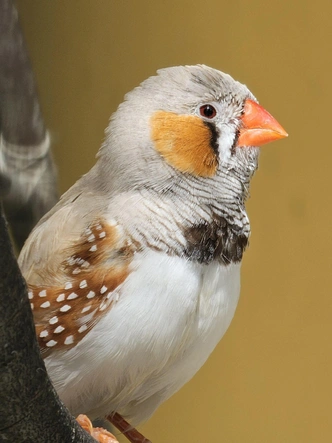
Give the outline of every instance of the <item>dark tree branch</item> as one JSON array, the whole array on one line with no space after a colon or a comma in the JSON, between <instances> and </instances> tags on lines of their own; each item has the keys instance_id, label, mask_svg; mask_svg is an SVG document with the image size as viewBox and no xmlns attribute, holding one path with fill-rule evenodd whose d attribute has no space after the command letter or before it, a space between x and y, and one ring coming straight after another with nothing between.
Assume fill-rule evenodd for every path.
<instances>
[{"instance_id":1,"label":"dark tree branch","mask_svg":"<svg viewBox=\"0 0 332 443\"><path fill-rule=\"evenodd\" d=\"M25 43L18 19L18 15L11 0L0 0L0 127L1 131L0 152L0 187L4 180L10 181L10 187L4 199L4 207L16 244L20 248L31 230L36 223L56 202L58 198L56 184L56 171L50 151L50 141L43 120L40 109L36 85Z\"/></svg>"},{"instance_id":2,"label":"dark tree branch","mask_svg":"<svg viewBox=\"0 0 332 443\"><path fill-rule=\"evenodd\" d=\"M3 205L16 245L20 249L35 224L58 200L56 185L56 171L50 151L50 141L42 119L34 76L31 67L16 11L11 0L0 0L0 441L8 441L18 443L30 442L92 443L98 441L105 443L118 443L114 436L102 428L94 428L88 418L82 415L78 419L81 427L63 405L52 386L39 351L25 282L18 267L10 242L2 209Z\"/></svg>"},{"instance_id":3,"label":"dark tree branch","mask_svg":"<svg viewBox=\"0 0 332 443\"><path fill-rule=\"evenodd\" d=\"M80 427L61 402L50 382L39 349L35 335L35 329L27 295L26 285L18 267L10 242L4 219L1 213L0 218L0 360L0 441L20 442L82 442L91 443L96 441Z\"/></svg>"},{"instance_id":4,"label":"dark tree branch","mask_svg":"<svg viewBox=\"0 0 332 443\"><path fill-rule=\"evenodd\" d=\"M22 245L32 228L42 215L56 203L57 199L55 167L49 149L49 140L40 111L35 82L15 8L10 0L0 0L0 193L18 248ZM94 439L82 429L60 401L48 377L38 346L25 283L17 264L10 242L0 201L0 440L20 443L27 442L67 442L94 443Z\"/></svg>"}]
</instances>

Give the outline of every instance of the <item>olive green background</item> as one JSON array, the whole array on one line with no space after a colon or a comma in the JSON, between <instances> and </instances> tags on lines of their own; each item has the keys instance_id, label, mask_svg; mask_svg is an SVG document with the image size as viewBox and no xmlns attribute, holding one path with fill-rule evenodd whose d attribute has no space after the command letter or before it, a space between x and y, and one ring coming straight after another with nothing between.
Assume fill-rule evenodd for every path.
<instances>
[{"instance_id":1,"label":"olive green background","mask_svg":"<svg viewBox=\"0 0 332 443\"><path fill-rule=\"evenodd\" d=\"M242 292L237 312L229 330L209 360L193 380L161 407L149 422L140 428L155 443L184 442L267 443L332 442L331 402L332 386L332 306L330 269L331 233L331 172L332 150L330 135L331 127L331 2L322 0L312 1L221 0L199 1L171 0L167 1L55 0L21 0L17 3L38 83L44 116L52 135L62 193L92 166L110 115L122 100L124 94L161 67L182 64L204 63L229 73L235 78L247 84L263 106L276 117L289 133L290 138L262 147L259 170L253 180L250 200L247 205L252 227L251 243L242 266Z\"/></svg>"}]
</instances>

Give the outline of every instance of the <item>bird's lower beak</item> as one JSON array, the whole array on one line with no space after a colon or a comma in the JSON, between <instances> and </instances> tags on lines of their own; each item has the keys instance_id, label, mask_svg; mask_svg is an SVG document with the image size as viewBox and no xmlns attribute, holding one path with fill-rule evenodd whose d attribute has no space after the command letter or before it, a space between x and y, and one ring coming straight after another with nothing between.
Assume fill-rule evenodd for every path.
<instances>
[{"instance_id":1,"label":"bird's lower beak","mask_svg":"<svg viewBox=\"0 0 332 443\"><path fill-rule=\"evenodd\" d=\"M242 124L237 143L237 147L250 146L259 146L288 136L287 132L282 127L275 118L270 115L262 106L252 100L248 99L245 101L244 112L241 118Z\"/></svg>"}]
</instances>

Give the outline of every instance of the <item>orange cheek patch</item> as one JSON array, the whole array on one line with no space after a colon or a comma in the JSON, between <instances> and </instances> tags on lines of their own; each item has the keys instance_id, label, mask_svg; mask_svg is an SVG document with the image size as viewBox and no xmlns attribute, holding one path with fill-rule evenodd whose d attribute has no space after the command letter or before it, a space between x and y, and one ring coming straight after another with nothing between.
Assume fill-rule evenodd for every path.
<instances>
[{"instance_id":1,"label":"orange cheek patch","mask_svg":"<svg viewBox=\"0 0 332 443\"><path fill-rule=\"evenodd\" d=\"M178 115L170 112L158 111L151 116L151 136L157 150L165 159L168 163L180 171L192 174L197 176L208 177L215 175L218 165L218 161L217 156L211 145L211 134L210 130L199 117L187 115Z\"/></svg>"}]
</instances>

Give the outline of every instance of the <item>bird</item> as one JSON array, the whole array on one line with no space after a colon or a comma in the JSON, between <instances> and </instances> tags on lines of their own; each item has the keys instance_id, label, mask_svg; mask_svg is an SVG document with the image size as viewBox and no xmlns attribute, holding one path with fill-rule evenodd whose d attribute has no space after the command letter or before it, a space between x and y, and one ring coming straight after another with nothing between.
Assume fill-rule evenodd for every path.
<instances>
[{"instance_id":1,"label":"bird","mask_svg":"<svg viewBox=\"0 0 332 443\"><path fill-rule=\"evenodd\" d=\"M38 339L47 370L61 399L74 415L83 413L94 419L101 417L121 417L133 427L149 419L156 409L193 377L205 362L230 325L239 299L241 261L249 240L250 226L245 207L251 179L257 168L260 146L287 136L286 130L259 103L246 86L225 73L205 65L185 65L161 69L127 94L111 118L94 166L73 185L40 221L30 235L19 256L19 264L26 281Z\"/></svg>"}]
</instances>

